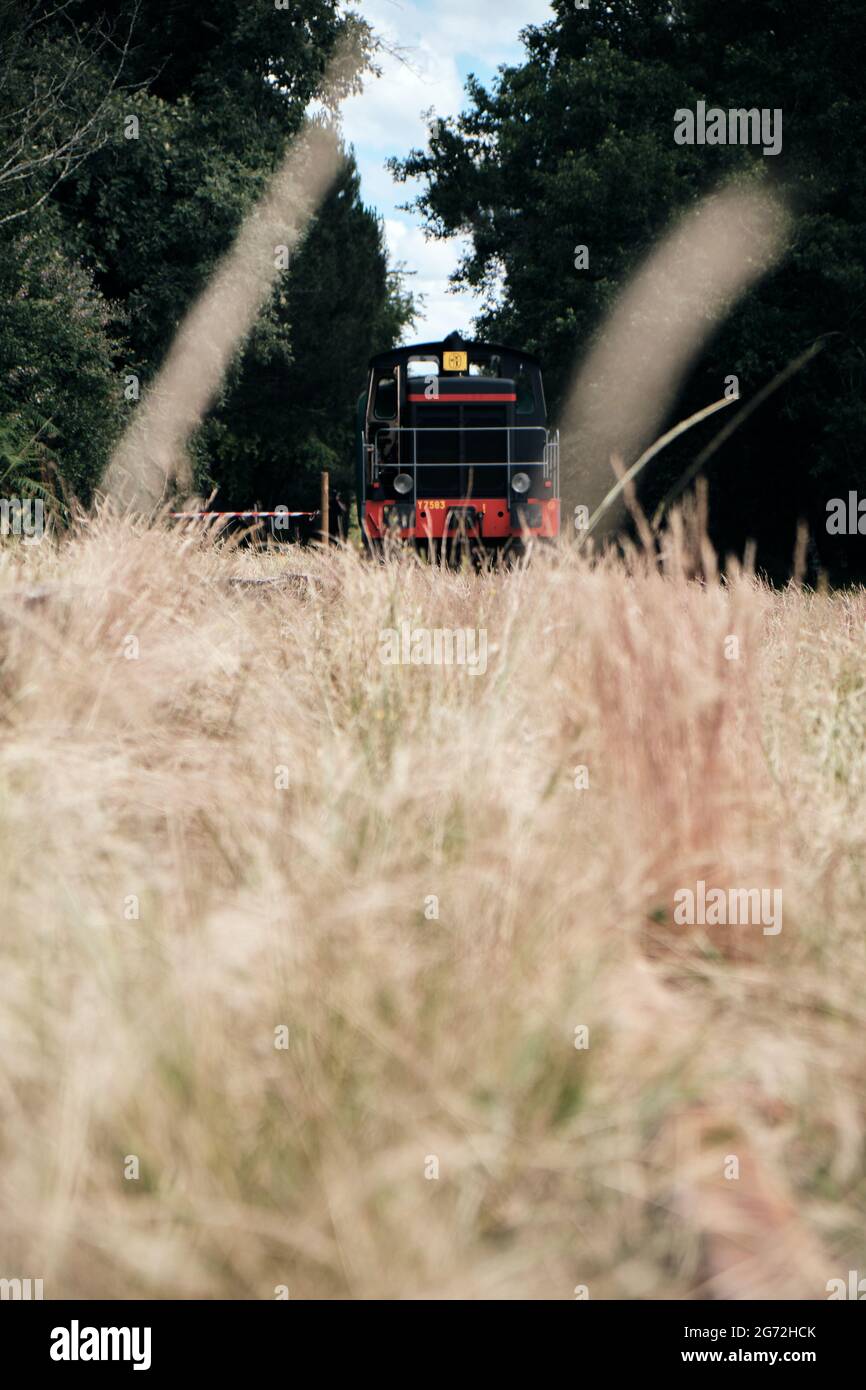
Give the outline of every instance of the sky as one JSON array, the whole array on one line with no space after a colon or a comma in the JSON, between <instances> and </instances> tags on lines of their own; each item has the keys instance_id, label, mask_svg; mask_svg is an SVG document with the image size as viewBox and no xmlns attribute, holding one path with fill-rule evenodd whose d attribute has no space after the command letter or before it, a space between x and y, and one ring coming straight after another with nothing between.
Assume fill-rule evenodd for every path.
<instances>
[{"instance_id":1,"label":"sky","mask_svg":"<svg viewBox=\"0 0 866 1390\"><path fill-rule=\"evenodd\" d=\"M403 61L385 54L380 60L382 77L368 79L365 91L342 104L345 138L354 148L362 179L362 198L383 216L390 263L402 262L412 274L406 283L415 295L423 295L425 304L415 325L405 335L408 341L439 340L455 328L465 333L480 305L474 295L449 292L448 278L460 259L462 240L426 241L417 215L397 209L413 196L413 183L396 184L384 164L389 156L403 157L412 149L427 145L429 123L421 113L432 108L439 117L456 114L467 105L463 84L471 71L487 86L501 64L521 62L524 51L518 35L525 26L543 22L552 16L549 0L354 0L347 6L363 16L382 37L402 51Z\"/></svg>"}]
</instances>

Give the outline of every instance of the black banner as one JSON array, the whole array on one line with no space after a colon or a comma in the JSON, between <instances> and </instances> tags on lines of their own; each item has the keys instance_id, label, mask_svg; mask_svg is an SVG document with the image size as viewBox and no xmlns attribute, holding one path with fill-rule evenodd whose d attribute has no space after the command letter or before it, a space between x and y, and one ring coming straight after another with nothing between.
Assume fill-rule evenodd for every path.
<instances>
[{"instance_id":1,"label":"black banner","mask_svg":"<svg viewBox=\"0 0 866 1390\"><path fill-rule=\"evenodd\" d=\"M321 1358L323 1370L332 1368L340 1341L333 1336L335 1326L359 1333L343 1345L352 1349L354 1369L360 1371L358 1352L378 1318L375 1308L365 1303L363 1323L355 1306L301 1302L74 1302L0 1301L0 1318L6 1355L24 1374L31 1370L57 1378L127 1374L158 1380L185 1371L226 1376L258 1366L283 1366L288 1376L296 1372L298 1356ZM862 1315L839 1299L812 1303L597 1302L576 1300L565 1309L547 1308L543 1335L568 1339L562 1346L544 1343L544 1358L565 1353L575 1366L663 1373L675 1367L808 1367L825 1375L855 1362L863 1329ZM454 1331L473 1333L465 1348L474 1348L474 1364L487 1368L515 1350L515 1309L509 1304L509 1336L477 1339L478 1317L496 1317L490 1305L427 1305L409 1302L399 1306L397 1325L389 1306L388 1336L398 1352L401 1324L430 1323L419 1364L401 1360L400 1374L429 1376L440 1364L443 1372L454 1371L454 1347L440 1339L444 1320L453 1320ZM525 1351L539 1353L538 1342L524 1342ZM318 1330L326 1318L329 1335L324 1339ZM469 1358L460 1352L464 1369Z\"/></svg>"}]
</instances>

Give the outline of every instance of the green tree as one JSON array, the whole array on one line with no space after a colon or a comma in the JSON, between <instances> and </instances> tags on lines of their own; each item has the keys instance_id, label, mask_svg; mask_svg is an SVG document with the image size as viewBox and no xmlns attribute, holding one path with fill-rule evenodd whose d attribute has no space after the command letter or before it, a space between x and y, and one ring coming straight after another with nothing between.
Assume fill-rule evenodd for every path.
<instances>
[{"instance_id":1,"label":"green tree","mask_svg":"<svg viewBox=\"0 0 866 1390\"><path fill-rule=\"evenodd\" d=\"M354 476L353 440L355 403L365 383L367 357L391 347L412 317L412 301L402 288L400 275L388 270L382 223L360 200L360 179L351 154L296 255L284 285L276 287L270 309L251 338L218 407L202 431L201 458L210 461L210 482L219 486L220 504L230 508L251 503L318 505L319 472L329 468L334 486L349 490Z\"/></svg>"},{"instance_id":2,"label":"green tree","mask_svg":"<svg viewBox=\"0 0 866 1390\"><path fill-rule=\"evenodd\" d=\"M58 194L77 248L90 261L105 297L124 307L127 353L121 365L146 384L158 366L185 311L203 286L298 129L339 38L353 37L362 64L371 64L376 43L365 24L342 14L335 0L306 0L285 10L221 0L168 6L129 2L141 41L131 49L126 72L133 89L117 95L111 136ZM283 282L278 285L232 369L217 403L193 445L202 489L218 488L220 506L266 501L291 502L310 497L319 468L330 466L348 483L351 473L350 419L368 355L395 342L411 306L390 273L376 215L362 206L356 169L351 158ZM80 7L89 23L97 23L98 3ZM351 71L337 84L336 96L352 87Z\"/></svg>"},{"instance_id":3,"label":"green tree","mask_svg":"<svg viewBox=\"0 0 866 1390\"><path fill-rule=\"evenodd\" d=\"M433 236L469 235L472 245L455 278L488 296L476 328L486 336L519 342L542 356L553 407L559 404L574 367L622 282L673 216L727 176L770 178L790 192L796 213L791 251L783 265L749 294L722 327L683 387L676 411L683 414L719 396L726 375L737 374L743 395L753 394L814 340L826 337L826 349L721 450L714 467L711 511L717 542L739 546L748 534L757 535L766 565L781 572L788 563L797 513L809 516L826 552L824 500L849 486L866 491L866 468L860 443L866 424L864 326L866 176L859 146L866 110L857 57L866 42L866 12L857 0L839 0L817 7L808 0L682 0L590 0L587 10L556 0L551 23L525 31L526 62L502 70L490 90L470 79L468 110L441 124L429 147L392 164L399 178L420 177L424 185L416 204ZM683 146L673 143L673 112L702 98L711 106L783 109L784 151L776 159L744 146ZM686 464L688 446L663 458L645 483L650 506ZM589 246L589 269L574 269L576 245Z\"/></svg>"},{"instance_id":4,"label":"green tree","mask_svg":"<svg viewBox=\"0 0 866 1390\"><path fill-rule=\"evenodd\" d=\"M30 218L29 229L5 240L0 257L0 422L4 422L8 440L16 439L22 462L18 475L86 501L97 482L118 429L122 392L112 361L116 346L109 329L110 309L94 285L91 275L64 251L62 233L52 209L43 208L37 219Z\"/></svg>"},{"instance_id":5,"label":"green tree","mask_svg":"<svg viewBox=\"0 0 866 1390\"><path fill-rule=\"evenodd\" d=\"M350 54L329 90L336 103L373 63L377 43L367 26L333 0L294 0L284 8L235 0L119 0L70 0L64 4L0 0L0 17L9 36L0 63L0 419L14 459L43 447L68 490L87 501L135 399L122 386L131 375L146 389L183 318L279 163L340 42ZM394 342L411 306L388 270L379 221L360 201L356 170L351 162L291 271L274 291L195 444L201 482L219 486L221 499L247 502L278 487L280 500L293 501L295 488L324 463L338 468L352 457L347 425L367 355ZM328 325L327 354L335 370L322 368L322 325ZM340 236L326 228L332 213Z\"/></svg>"},{"instance_id":6,"label":"green tree","mask_svg":"<svg viewBox=\"0 0 866 1390\"><path fill-rule=\"evenodd\" d=\"M4 38L0 67L0 439L0 469L3 492L51 498L55 490L87 499L102 471L119 424L120 389L113 366L117 343L110 323L119 313L109 307L73 245L73 238L53 204L54 193L106 140L111 108L122 78L125 42L123 30L112 34L103 26L70 27L56 32L38 6L0 0L0 21Z\"/></svg>"}]
</instances>

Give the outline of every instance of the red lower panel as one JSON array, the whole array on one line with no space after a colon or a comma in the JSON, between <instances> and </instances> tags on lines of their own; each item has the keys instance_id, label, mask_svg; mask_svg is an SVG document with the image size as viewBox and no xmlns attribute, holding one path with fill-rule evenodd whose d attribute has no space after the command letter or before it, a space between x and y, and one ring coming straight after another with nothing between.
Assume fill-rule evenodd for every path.
<instances>
[{"instance_id":1,"label":"red lower panel","mask_svg":"<svg viewBox=\"0 0 866 1390\"><path fill-rule=\"evenodd\" d=\"M523 534L520 527L512 527L508 505L504 498L421 500L416 503L416 525L414 529L404 528L400 533L403 538L440 539L445 533L445 524L450 510L471 505L480 516L480 535L482 539L505 539ZM527 528L530 535L553 539L559 535L560 517L559 499L527 498L525 502L541 504L542 510L541 526ZM385 503L366 501L365 506L366 532L371 539L380 539L387 530L383 518Z\"/></svg>"}]
</instances>

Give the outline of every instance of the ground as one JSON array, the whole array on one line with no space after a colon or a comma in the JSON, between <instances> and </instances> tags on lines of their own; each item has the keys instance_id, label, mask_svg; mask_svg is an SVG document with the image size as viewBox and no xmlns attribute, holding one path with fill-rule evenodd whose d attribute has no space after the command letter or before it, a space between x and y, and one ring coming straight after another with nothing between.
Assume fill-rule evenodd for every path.
<instances>
[{"instance_id":1,"label":"ground","mask_svg":"<svg viewBox=\"0 0 866 1390\"><path fill-rule=\"evenodd\" d=\"M594 566L573 550L546 553L509 572L444 572L407 558L372 564L352 551L245 552L102 514L65 539L0 551L0 838L0 1081L5 1122L0 1163L0 1275L44 1279L46 1297L826 1298L828 1281L866 1270L864 845L865 595L769 589L747 572L718 583L696 537L676 523L659 570L634 554ZM781 929L675 922L674 895L697 886L781 891ZM469 630L476 664L418 664L443 630L459 656L456 629ZM227 583L290 573L309 580L271 587Z\"/></svg>"}]
</instances>

